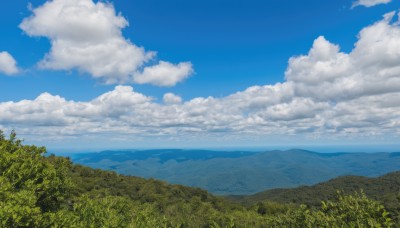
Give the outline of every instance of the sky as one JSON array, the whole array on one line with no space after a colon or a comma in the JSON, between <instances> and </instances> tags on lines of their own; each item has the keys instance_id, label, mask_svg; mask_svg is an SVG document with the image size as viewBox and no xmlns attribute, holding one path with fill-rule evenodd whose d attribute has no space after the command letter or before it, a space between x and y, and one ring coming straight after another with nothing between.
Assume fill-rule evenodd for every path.
<instances>
[{"instance_id":1,"label":"sky","mask_svg":"<svg viewBox=\"0 0 400 228\"><path fill-rule=\"evenodd\" d=\"M14 129L25 142L46 146L51 150L94 150L120 148L312 148L321 150L360 151L398 151L400 131L400 24L398 15L400 7L399 0L342 0L332 1L310 0L300 1L278 0L212 0L192 1L174 0L168 1L150 0L146 1L40 0L7 2L0 9L0 26L2 30L0 42L0 129L7 133Z\"/></svg>"}]
</instances>

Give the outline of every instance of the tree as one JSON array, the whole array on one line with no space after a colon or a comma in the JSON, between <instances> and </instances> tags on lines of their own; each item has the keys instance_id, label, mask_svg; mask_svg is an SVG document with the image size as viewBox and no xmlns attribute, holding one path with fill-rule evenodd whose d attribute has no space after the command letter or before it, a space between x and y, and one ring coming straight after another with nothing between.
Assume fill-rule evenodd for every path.
<instances>
[{"instance_id":1,"label":"tree","mask_svg":"<svg viewBox=\"0 0 400 228\"><path fill-rule=\"evenodd\" d=\"M21 140L17 139L14 131L11 132L9 139L5 138L4 134L0 130L0 215L1 225L8 227L40 226L47 213L53 213L57 211L65 201L65 198L72 187L72 183L68 175L69 166L71 165L69 161L65 159L54 159L54 164L48 159L43 156L46 151L44 147L29 146L23 145Z\"/></svg>"}]
</instances>

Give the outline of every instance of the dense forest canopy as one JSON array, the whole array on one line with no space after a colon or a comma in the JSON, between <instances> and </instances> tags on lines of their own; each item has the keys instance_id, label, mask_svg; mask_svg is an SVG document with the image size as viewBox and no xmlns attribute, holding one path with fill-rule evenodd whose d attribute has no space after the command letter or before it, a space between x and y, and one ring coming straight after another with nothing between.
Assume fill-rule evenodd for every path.
<instances>
[{"instance_id":1,"label":"dense forest canopy","mask_svg":"<svg viewBox=\"0 0 400 228\"><path fill-rule=\"evenodd\" d=\"M239 196L229 196L228 198L233 201L248 205L254 204L258 202L267 200L282 203L305 204L316 207L320 205L322 200L334 200L337 196L336 192L340 189L340 191L346 194L350 194L362 189L363 191L369 198L382 202L386 209L396 214L400 211L400 194L400 171L397 171L375 178L359 176L343 176L311 186L303 186L295 188L279 189L266 190L253 195Z\"/></svg>"},{"instance_id":2,"label":"dense forest canopy","mask_svg":"<svg viewBox=\"0 0 400 228\"><path fill-rule=\"evenodd\" d=\"M361 191L346 195L339 193L335 199L321 202L318 206L263 201L247 206L231 202L226 199L216 197L201 189L169 184L165 182L122 175L112 172L75 165L67 158L53 156L45 156L47 150L43 147L25 145L16 136L14 131L8 138L0 131L0 227L393 227L398 221L393 211L388 212L380 202L370 199Z\"/></svg>"}]
</instances>

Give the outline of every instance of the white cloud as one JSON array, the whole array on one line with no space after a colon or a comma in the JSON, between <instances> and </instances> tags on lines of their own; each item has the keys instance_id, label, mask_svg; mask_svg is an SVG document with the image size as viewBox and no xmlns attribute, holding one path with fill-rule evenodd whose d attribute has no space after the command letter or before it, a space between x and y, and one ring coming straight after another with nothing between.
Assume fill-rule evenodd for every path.
<instances>
[{"instance_id":1,"label":"white cloud","mask_svg":"<svg viewBox=\"0 0 400 228\"><path fill-rule=\"evenodd\" d=\"M192 64L188 62L181 63L177 65L172 64L164 61L161 61L156 65L148 67L145 67L142 73L134 75L134 81L139 84L145 84L147 83L159 86L173 86L178 82L182 81L192 74L193 70L192 69Z\"/></svg>"},{"instance_id":2,"label":"white cloud","mask_svg":"<svg viewBox=\"0 0 400 228\"><path fill-rule=\"evenodd\" d=\"M152 98L134 91L131 86L118 86L113 90L87 102L69 101L64 98L44 93L36 99L0 103L0 125L7 128L14 128L27 134L33 134L37 137L42 136L65 136L88 137L106 134L112 138L125 138L129 140L144 137L175 137L184 140L191 138L195 140L206 137L210 140L220 140L227 138L235 141L242 137L265 139L274 136L303 135L314 138L319 137L349 139L353 137L362 137L383 138L390 136L398 141L400 122L400 54L400 25L398 21L392 22L395 13L388 13L383 19L361 30L354 48L350 53L341 52L339 46L331 43L322 36L317 38L306 55L296 56L290 59L285 75L287 81L273 85L255 86L222 98L200 97L183 102L179 96L169 93L164 95L162 104L157 103ZM146 78L158 78L158 70L155 66Z\"/></svg>"},{"instance_id":3,"label":"white cloud","mask_svg":"<svg viewBox=\"0 0 400 228\"><path fill-rule=\"evenodd\" d=\"M364 96L390 93L399 91L400 85L400 65L398 61L400 54L400 28L397 22L391 23L394 12L385 15L383 20L365 28L359 33L359 39L355 45L355 47L349 54L340 52L338 46L330 43L322 37L315 40L313 46L308 55L294 57L290 59L288 68L286 72L286 77L289 82L293 82L296 95L326 101L336 101L352 99Z\"/></svg>"},{"instance_id":4,"label":"white cloud","mask_svg":"<svg viewBox=\"0 0 400 228\"><path fill-rule=\"evenodd\" d=\"M12 75L18 73L19 71L17 67L17 63L15 59L7 52L3 51L4 52L0 52L0 73L3 73L8 75Z\"/></svg>"},{"instance_id":5,"label":"white cloud","mask_svg":"<svg viewBox=\"0 0 400 228\"><path fill-rule=\"evenodd\" d=\"M163 98L163 102L166 104L178 104L182 103L182 99L181 97L176 95L172 93L167 93L165 94L164 94Z\"/></svg>"},{"instance_id":6,"label":"white cloud","mask_svg":"<svg viewBox=\"0 0 400 228\"><path fill-rule=\"evenodd\" d=\"M314 84L318 84L322 81L331 81L336 79L338 74L339 76L348 72L349 64L349 60L348 55L343 53L339 53L339 46L332 44L323 37L322 36L317 38L314 42L313 46L309 52L308 56L299 56L290 58L289 62L289 66L286 72L286 80L301 83Z\"/></svg>"},{"instance_id":7,"label":"white cloud","mask_svg":"<svg viewBox=\"0 0 400 228\"><path fill-rule=\"evenodd\" d=\"M75 69L89 74L109 84L118 83L129 83L136 82L139 77L139 83L153 83L160 86L172 86L188 77L192 72L191 63L181 63L176 65L166 62L162 62L158 65L148 66L149 61L156 57L156 52L145 51L143 47L138 47L129 40L123 37L121 30L129 25L128 21L120 14L116 14L114 7L110 3L99 2L95 3L91 0L52 0L32 10L33 15L24 19L19 27L30 36L39 36L47 37L51 43L51 49L39 64L40 68L58 70L68 70ZM152 78L147 79L147 75Z\"/></svg>"},{"instance_id":8,"label":"white cloud","mask_svg":"<svg viewBox=\"0 0 400 228\"><path fill-rule=\"evenodd\" d=\"M381 4L386 4L391 2L393 0L356 0L358 1L354 2L352 7L361 6L370 7Z\"/></svg>"}]
</instances>

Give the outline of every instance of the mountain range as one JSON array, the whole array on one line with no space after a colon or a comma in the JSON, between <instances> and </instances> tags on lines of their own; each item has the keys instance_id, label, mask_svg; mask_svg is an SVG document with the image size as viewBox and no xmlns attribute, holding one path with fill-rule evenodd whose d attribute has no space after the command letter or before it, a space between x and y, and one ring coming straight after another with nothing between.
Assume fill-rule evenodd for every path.
<instances>
[{"instance_id":1,"label":"mountain range","mask_svg":"<svg viewBox=\"0 0 400 228\"><path fill-rule=\"evenodd\" d=\"M354 175L370 177L376 177L394 171L400 170L400 153L319 153L296 149L284 151L251 152L241 151L182 150L171 149L162 149L158 150L137 150L105 151L94 153L77 153L68 155L74 163L102 169L115 171L122 174L163 180L171 183L203 188L217 195L247 195L275 188L286 188L316 184L342 175Z\"/></svg>"}]
</instances>

